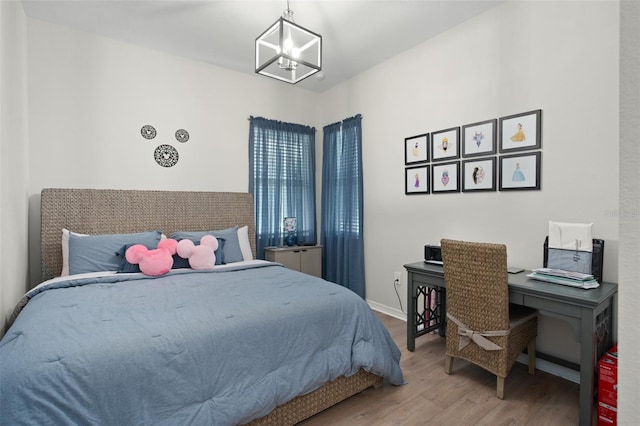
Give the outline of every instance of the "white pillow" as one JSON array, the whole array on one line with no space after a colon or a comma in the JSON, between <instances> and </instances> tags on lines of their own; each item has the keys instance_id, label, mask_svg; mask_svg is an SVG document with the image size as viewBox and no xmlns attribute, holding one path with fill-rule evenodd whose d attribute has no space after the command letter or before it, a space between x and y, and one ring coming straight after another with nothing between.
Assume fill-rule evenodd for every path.
<instances>
[{"instance_id":1,"label":"white pillow","mask_svg":"<svg viewBox=\"0 0 640 426\"><path fill-rule=\"evenodd\" d=\"M72 232L66 229L62 229L62 256L63 264L61 274L60 276L69 276L69 234ZM82 234L74 233L74 235L79 236L87 236L87 234Z\"/></svg>"},{"instance_id":2,"label":"white pillow","mask_svg":"<svg viewBox=\"0 0 640 426\"><path fill-rule=\"evenodd\" d=\"M243 256L244 261L253 260L253 256L248 236L248 226L242 226L244 227L239 227L237 231L240 248Z\"/></svg>"}]
</instances>

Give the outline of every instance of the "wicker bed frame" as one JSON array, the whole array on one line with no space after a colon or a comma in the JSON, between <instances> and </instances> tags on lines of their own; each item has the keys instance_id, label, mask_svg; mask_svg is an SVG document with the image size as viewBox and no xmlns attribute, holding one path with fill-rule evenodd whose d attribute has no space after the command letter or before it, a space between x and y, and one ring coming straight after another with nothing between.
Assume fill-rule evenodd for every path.
<instances>
[{"instance_id":1,"label":"wicker bed frame","mask_svg":"<svg viewBox=\"0 0 640 426\"><path fill-rule=\"evenodd\" d=\"M211 229L222 229L238 225L248 225L250 242L254 258L256 253L254 208L252 194L244 193L221 192L153 191L90 189L66 189L48 188L41 191L41 268L43 280L59 275L62 268L61 229L65 228L79 233L96 234L140 232L159 229L168 235L176 231L193 231ZM361 370L351 377L341 377L308 394L299 396L275 409L267 416L254 420L250 425L293 425L371 386L378 387L382 385L382 377Z\"/></svg>"}]
</instances>

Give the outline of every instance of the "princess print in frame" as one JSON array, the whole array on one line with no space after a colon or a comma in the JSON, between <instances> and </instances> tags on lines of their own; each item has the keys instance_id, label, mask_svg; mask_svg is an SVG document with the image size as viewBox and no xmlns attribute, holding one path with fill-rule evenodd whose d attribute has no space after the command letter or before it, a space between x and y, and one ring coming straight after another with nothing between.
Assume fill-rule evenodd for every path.
<instances>
[{"instance_id":1,"label":"princess print in frame","mask_svg":"<svg viewBox=\"0 0 640 426\"><path fill-rule=\"evenodd\" d=\"M485 121L462 126L462 157L484 156L496 153L497 127L497 119L493 119Z\"/></svg>"},{"instance_id":2,"label":"princess print in frame","mask_svg":"<svg viewBox=\"0 0 640 426\"><path fill-rule=\"evenodd\" d=\"M499 118L500 142L500 153L537 149L541 148L541 109L528 112Z\"/></svg>"},{"instance_id":3,"label":"princess print in frame","mask_svg":"<svg viewBox=\"0 0 640 426\"><path fill-rule=\"evenodd\" d=\"M456 127L431 133L431 153L433 162L449 160L460 158L460 127Z\"/></svg>"},{"instance_id":4,"label":"princess print in frame","mask_svg":"<svg viewBox=\"0 0 640 426\"><path fill-rule=\"evenodd\" d=\"M405 195L416 194L428 194L430 190L429 176L430 170L429 164L420 166L409 167L405 168Z\"/></svg>"},{"instance_id":5,"label":"princess print in frame","mask_svg":"<svg viewBox=\"0 0 640 426\"><path fill-rule=\"evenodd\" d=\"M434 164L432 166L432 193L443 193L460 192L459 178L460 176L460 161L455 161L450 163Z\"/></svg>"},{"instance_id":6,"label":"princess print in frame","mask_svg":"<svg viewBox=\"0 0 640 426\"><path fill-rule=\"evenodd\" d=\"M541 190L541 151L522 153L510 155L500 156L499 191L515 190Z\"/></svg>"},{"instance_id":7,"label":"princess print in frame","mask_svg":"<svg viewBox=\"0 0 640 426\"><path fill-rule=\"evenodd\" d=\"M466 160L462 162L462 192L477 191L496 191L496 157L490 157L488 158Z\"/></svg>"},{"instance_id":8,"label":"princess print in frame","mask_svg":"<svg viewBox=\"0 0 640 426\"><path fill-rule=\"evenodd\" d=\"M405 165L415 164L429 161L429 133L405 138Z\"/></svg>"}]
</instances>

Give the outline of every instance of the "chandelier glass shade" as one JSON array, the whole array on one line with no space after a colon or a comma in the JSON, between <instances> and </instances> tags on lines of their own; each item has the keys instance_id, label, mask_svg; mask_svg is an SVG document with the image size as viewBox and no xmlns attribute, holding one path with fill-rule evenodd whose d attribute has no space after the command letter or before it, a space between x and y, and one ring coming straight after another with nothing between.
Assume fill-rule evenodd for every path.
<instances>
[{"instance_id":1,"label":"chandelier glass shade","mask_svg":"<svg viewBox=\"0 0 640 426\"><path fill-rule=\"evenodd\" d=\"M321 36L294 23L292 18L293 12L288 8L280 18L258 37L255 42L255 72L270 77L289 83L295 84L316 73L322 69L322 40Z\"/></svg>"}]
</instances>

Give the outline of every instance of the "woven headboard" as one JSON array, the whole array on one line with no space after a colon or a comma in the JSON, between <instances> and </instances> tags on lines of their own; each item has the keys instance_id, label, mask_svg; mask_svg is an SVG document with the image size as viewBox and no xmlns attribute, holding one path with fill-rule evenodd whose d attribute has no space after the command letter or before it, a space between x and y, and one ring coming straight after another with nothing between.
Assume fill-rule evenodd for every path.
<instances>
[{"instance_id":1,"label":"woven headboard","mask_svg":"<svg viewBox=\"0 0 640 426\"><path fill-rule=\"evenodd\" d=\"M249 239L254 257L256 253L254 203L250 193L125 190L84 189L69 189L47 188L41 192L41 271L43 280L59 275L62 269L62 260L61 237L63 228L79 233L94 234L129 233L157 230L161 230L168 236L177 231L195 231L223 229L237 225L248 225Z\"/></svg>"}]
</instances>

